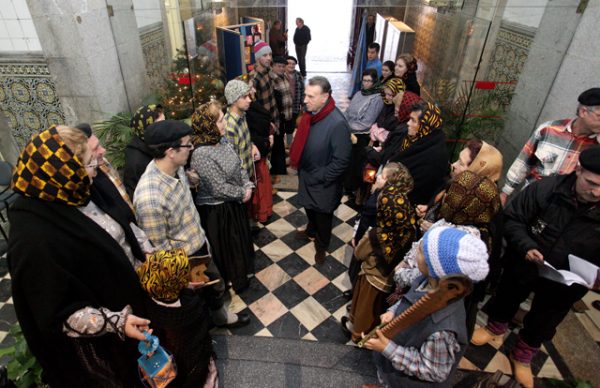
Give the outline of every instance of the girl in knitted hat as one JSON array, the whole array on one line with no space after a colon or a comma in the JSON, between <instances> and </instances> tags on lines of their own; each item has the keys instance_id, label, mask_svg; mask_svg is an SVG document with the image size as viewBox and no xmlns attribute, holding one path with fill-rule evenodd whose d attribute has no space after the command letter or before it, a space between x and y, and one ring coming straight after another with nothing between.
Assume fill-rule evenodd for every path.
<instances>
[{"instance_id":1,"label":"girl in knitted hat","mask_svg":"<svg viewBox=\"0 0 600 388\"><path fill-rule=\"evenodd\" d=\"M459 300L435 312L416 324L411 326L391 339L385 337L379 329L376 336L367 342L364 346L375 351L374 358L380 382L384 387L405 387L428 386L450 387L452 374L456 369L468 343L466 329L464 304ZM451 227L444 226L429 230L423 237L418 247L417 264L422 275L413 282L409 291L385 313L380 316L382 323L387 323L406 310L427 293L437 288L441 278L450 275L464 275L474 282L482 281L488 273L487 248L481 240L461 230Z\"/></svg>"}]
</instances>

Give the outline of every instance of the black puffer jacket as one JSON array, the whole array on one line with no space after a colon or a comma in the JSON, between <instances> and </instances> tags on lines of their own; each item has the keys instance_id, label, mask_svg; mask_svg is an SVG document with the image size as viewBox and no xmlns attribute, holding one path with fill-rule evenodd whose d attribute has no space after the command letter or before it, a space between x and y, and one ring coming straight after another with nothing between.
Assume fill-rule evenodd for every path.
<instances>
[{"instance_id":1,"label":"black puffer jacket","mask_svg":"<svg viewBox=\"0 0 600 388\"><path fill-rule=\"evenodd\" d=\"M547 262L560 269L568 269L568 255L573 254L600 266L600 257L598 253L600 249L600 204L589 206L578 204L575 198L574 187L576 180L576 172L567 175L561 175L545 178L529 185L510 202L504 211L505 221L504 229L509 248L519 257L525 257L527 251L531 249L538 249L543 255Z\"/></svg>"}]
</instances>

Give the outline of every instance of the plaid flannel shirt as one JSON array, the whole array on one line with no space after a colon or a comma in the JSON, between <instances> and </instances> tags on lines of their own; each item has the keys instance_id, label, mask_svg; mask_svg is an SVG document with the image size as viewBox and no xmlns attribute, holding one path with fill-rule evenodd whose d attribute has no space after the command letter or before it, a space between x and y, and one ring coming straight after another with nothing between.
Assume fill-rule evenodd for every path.
<instances>
[{"instance_id":1,"label":"plaid flannel shirt","mask_svg":"<svg viewBox=\"0 0 600 388\"><path fill-rule=\"evenodd\" d=\"M231 145L242 161L242 167L248 172L248 177L252 178L254 174L254 162L252 156L252 145L250 133L246 119L245 114L240 116L233 112L228 108L224 117L225 123L225 137L227 141Z\"/></svg>"},{"instance_id":2,"label":"plaid flannel shirt","mask_svg":"<svg viewBox=\"0 0 600 388\"><path fill-rule=\"evenodd\" d=\"M134 195L134 205L139 226L145 233L156 249L170 249L183 248L188 255L197 252L205 243L205 233L201 226L200 217L195 208L191 193L183 167L178 169L177 178L166 174L161 171L153 160L149 164L137 185Z\"/></svg>"},{"instance_id":3,"label":"plaid flannel shirt","mask_svg":"<svg viewBox=\"0 0 600 388\"><path fill-rule=\"evenodd\" d=\"M400 346L390 341L382 353L387 358L391 361L395 369L409 376L412 376L420 380L432 382L444 382L448 377L455 362L456 356L460 349L460 345L457 340L455 333L450 331L439 331L432 334L424 341L419 349L411 347L406 347Z\"/></svg>"},{"instance_id":4,"label":"plaid flannel shirt","mask_svg":"<svg viewBox=\"0 0 600 388\"><path fill-rule=\"evenodd\" d=\"M273 72L270 72L270 77L272 78L274 86L274 90L281 96L281 102L276 98L278 104L278 108L280 116L283 120L288 121L292 119L292 113L293 103L292 96L289 83L285 75L279 75Z\"/></svg>"},{"instance_id":5,"label":"plaid flannel shirt","mask_svg":"<svg viewBox=\"0 0 600 388\"><path fill-rule=\"evenodd\" d=\"M302 110L304 103L304 92L305 90L304 79L299 71L295 71L291 74L286 72L286 74L289 83L292 90L293 105L292 109L293 113L293 117L297 116Z\"/></svg>"},{"instance_id":6,"label":"plaid flannel shirt","mask_svg":"<svg viewBox=\"0 0 600 388\"><path fill-rule=\"evenodd\" d=\"M271 113L271 120L275 125L279 125L279 114L274 91L274 85L269 74L269 68L264 68L260 69L256 66L250 74L250 76L253 81L253 85L256 91L256 101Z\"/></svg>"},{"instance_id":7,"label":"plaid flannel shirt","mask_svg":"<svg viewBox=\"0 0 600 388\"><path fill-rule=\"evenodd\" d=\"M578 162L580 152L591 145L600 143L598 135L588 135L578 136L573 134L572 127L573 119L564 119L544 123L536 129L519 154L508 171L505 184L502 189L505 194L510 195L523 183L527 184L545 177L557 174L568 174L575 170Z\"/></svg>"}]
</instances>

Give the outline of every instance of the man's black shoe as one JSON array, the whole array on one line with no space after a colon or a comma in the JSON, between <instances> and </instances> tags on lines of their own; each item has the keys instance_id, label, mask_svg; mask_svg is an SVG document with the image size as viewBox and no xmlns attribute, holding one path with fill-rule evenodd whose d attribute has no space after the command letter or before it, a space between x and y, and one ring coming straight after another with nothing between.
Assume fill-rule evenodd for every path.
<instances>
[{"instance_id":1,"label":"man's black shoe","mask_svg":"<svg viewBox=\"0 0 600 388\"><path fill-rule=\"evenodd\" d=\"M231 329L236 328L242 327L248 325L250 322L250 317L246 314L242 313L238 313L237 316L238 317L237 321L230 323L222 325L218 325L218 327Z\"/></svg>"}]
</instances>

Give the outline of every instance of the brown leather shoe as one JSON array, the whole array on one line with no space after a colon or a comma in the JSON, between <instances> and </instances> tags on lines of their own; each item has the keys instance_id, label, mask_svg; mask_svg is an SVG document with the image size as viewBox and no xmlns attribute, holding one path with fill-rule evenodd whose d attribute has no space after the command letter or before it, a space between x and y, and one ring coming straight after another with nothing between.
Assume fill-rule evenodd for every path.
<instances>
[{"instance_id":1,"label":"brown leather shoe","mask_svg":"<svg viewBox=\"0 0 600 388\"><path fill-rule=\"evenodd\" d=\"M488 343L500 336L499 335L495 335L488 330L484 327L480 327L475 330L470 341L472 345L480 346Z\"/></svg>"},{"instance_id":2,"label":"brown leather shoe","mask_svg":"<svg viewBox=\"0 0 600 388\"><path fill-rule=\"evenodd\" d=\"M378 385L374 384L364 384L363 383L362 388L382 388Z\"/></svg>"},{"instance_id":3,"label":"brown leather shoe","mask_svg":"<svg viewBox=\"0 0 600 388\"><path fill-rule=\"evenodd\" d=\"M525 388L534 388L534 380L530 364L526 364L515 360L511 357L510 358L511 364L513 372L513 376L515 380Z\"/></svg>"},{"instance_id":4,"label":"brown leather shoe","mask_svg":"<svg viewBox=\"0 0 600 388\"><path fill-rule=\"evenodd\" d=\"M324 264L326 255L326 251L324 250L317 250L315 254L315 263L318 265L320 265Z\"/></svg>"}]
</instances>

